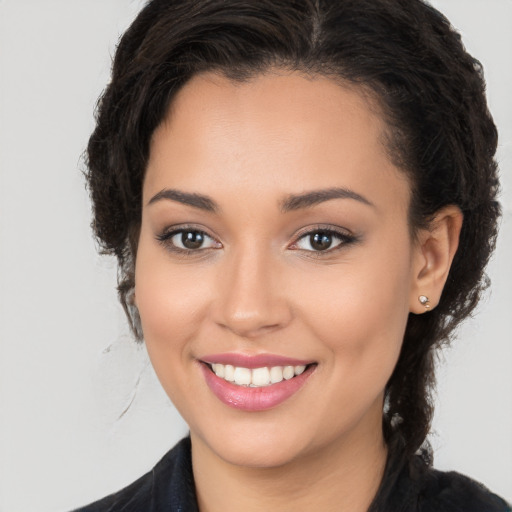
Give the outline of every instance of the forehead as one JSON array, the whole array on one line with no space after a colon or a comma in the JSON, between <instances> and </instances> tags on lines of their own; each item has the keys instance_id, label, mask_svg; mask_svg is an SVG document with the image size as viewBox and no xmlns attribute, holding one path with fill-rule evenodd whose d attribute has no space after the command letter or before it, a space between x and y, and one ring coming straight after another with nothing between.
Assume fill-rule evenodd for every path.
<instances>
[{"instance_id":1,"label":"forehead","mask_svg":"<svg viewBox=\"0 0 512 512\"><path fill-rule=\"evenodd\" d=\"M307 77L297 72L271 71L242 82L234 81L215 73L205 73L194 77L176 94L166 119L153 135L145 189L154 193L164 186L176 186L206 193L227 183L250 186L252 190L267 191L270 182L276 192L297 193L309 188L322 188L328 186L348 186L358 188L389 183L403 189L405 178L390 161L384 144L386 125L376 102L364 90L343 85L332 79L321 76ZM404 192L408 199L408 185Z\"/></svg>"},{"instance_id":2,"label":"forehead","mask_svg":"<svg viewBox=\"0 0 512 512\"><path fill-rule=\"evenodd\" d=\"M198 129L208 126L211 139L219 131L235 126L240 137L245 134L254 137L259 129L267 144L273 135L280 143L287 132L290 139L297 134L304 136L308 129L312 139L321 127L340 139L349 135L348 131L358 127L380 139L386 128L377 102L368 90L320 75L307 75L300 73L275 69L243 81L235 81L217 73L209 72L194 76L177 94L173 100L164 124L175 129L175 135L179 136L179 131L188 129L199 135Z\"/></svg>"}]
</instances>

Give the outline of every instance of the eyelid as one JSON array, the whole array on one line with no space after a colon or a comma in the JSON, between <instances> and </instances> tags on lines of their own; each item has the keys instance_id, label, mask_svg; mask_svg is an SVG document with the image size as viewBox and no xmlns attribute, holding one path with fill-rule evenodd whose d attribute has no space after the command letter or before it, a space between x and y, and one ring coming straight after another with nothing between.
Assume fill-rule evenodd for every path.
<instances>
[{"instance_id":1,"label":"eyelid","mask_svg":"<svg viewBox=\"0 0 512 512\"><path fill-rule=\"evenodd\" d=\"M202 226L191 224L178 224L176 225L168 226L155 236L156 240L163 245L169 250L173 252L182 254L201 253L213 249L222 248L222 245L218 238L210 233ZM176 235L183 232L188 232L186 231L199 233L213 240L218 246L216 247L209 247L194 249L181 248L171 243L171 239Z\"/></svg>"},{"instance_id":2,"label":"eyelid","mask_svg":"<svg viewBox=\"0 0 512 512\"><path fill-rule=\"evenodd\" d=\"M322 257L322 255L327 255L339 250L348 245L359 241L359 237L355 235L350 231L348 229L336 226L319 224L319 225L310 226L303 228L295 235L294 240L288 248L294 250L306 252L313 257ZM334 236L341 240L341 242L335 246L322 251L317 251L299 248L296 246L299 241L318 232L326 233Z\"/></svg>"},{"instance_id":3,"label":"eyelid","mask_svg":"<svg viewBox=\"0 0 512 512\"><path fill-rule=\"evenodd\" d=\"M301 229L294 235L292 244L288 245L288 249L299 251L308 254L308 256L317 258L329 255L351 244L358 242L360 238L347 229L339 226L320 224L308 226ZM197 256L215 249L223 248L222 244L216 236L212 234L202 226L194 224L179 224L165 227L155 238L168 250L174 253L184 255L193 255ZM188 231L200 233L215 242L216 246L194 249L181 248L170 242L177 234ZM297 247L297 243L306 237L320 232L329 234L341 241L338 244L325 250L316 251Z\"/></svg>"}]
</instances>

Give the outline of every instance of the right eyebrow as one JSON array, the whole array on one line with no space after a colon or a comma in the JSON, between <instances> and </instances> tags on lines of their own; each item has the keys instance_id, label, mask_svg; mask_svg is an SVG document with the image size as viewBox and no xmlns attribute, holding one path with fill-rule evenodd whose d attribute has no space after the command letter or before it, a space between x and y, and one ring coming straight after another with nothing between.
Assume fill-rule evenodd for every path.
<instances>
[{"instance_id":1,"label":"right eyebrow","mask_svg":"<svg viewBox=\"0 0 512 512\"><path fill-rule=\"evenodd\" d=\"M334 199L352 199L368 206L375 207L375 205L363 196L350 189L341 187L330 188L311 191L300 194L288 196L281 204L281 210L283 213L305 208L309 208L318 204Z\"/></svg>"},{"instance_id":2,"label":"right eyebrow","mask_svg":"<svg viewBox=\"0 0 512 512\"><path fill-rule=\"evenodd\" d=\"M152 197L147 204L148 206L162 200L169 200L181 203L195 208L214 213L219 210L217 203L207 196L195 193L190 193L181 191L174 189L163 189Z\"/></svg>"}]
</instances>

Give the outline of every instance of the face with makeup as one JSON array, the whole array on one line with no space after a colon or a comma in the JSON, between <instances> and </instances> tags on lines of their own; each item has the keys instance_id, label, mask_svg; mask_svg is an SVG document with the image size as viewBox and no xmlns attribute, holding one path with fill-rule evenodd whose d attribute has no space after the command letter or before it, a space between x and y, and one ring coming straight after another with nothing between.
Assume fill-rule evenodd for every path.
<instances>
[{"instance_id":1,"label":"face with makeup","mask_svg":"<svg viewBox=\"0 0 512 512\"><path fill-rule=\"evenodd\" d=\"M375 106L354 88L343 87L328 78L306 78L297 73L270 72L239 84L212 73L196 76L177 95L165 122L154 132L143 190L143 212L137 256L135 297L150 358L163 387L189 425L194 446L233 464L251 466L279 466L310 456L369 446L383 446L381 428L383 391L398 358L408 314L423 312L417 296L424 293L433 298L442 287L425 289L431 264L427 245L411 237L408 216L411 189L405 175L393 165L383 144L385 125Z\"/></svg>"}]
</instances>

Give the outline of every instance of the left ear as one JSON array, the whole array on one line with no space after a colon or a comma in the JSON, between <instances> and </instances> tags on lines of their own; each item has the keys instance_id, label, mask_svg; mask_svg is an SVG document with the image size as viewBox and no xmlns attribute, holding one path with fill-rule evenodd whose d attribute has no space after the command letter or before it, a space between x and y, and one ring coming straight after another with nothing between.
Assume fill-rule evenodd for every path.
<instances>
[{"instance_id":1,"label":"left ear","mask_svg":"<svg viewBox=\"0 0 512 512\"><path fill-rule=\"evenodd\" d=\"M454 205L449 205L440 209L435 215L428 228L420 230L418 234L413 262L413 280L410 299L410 311L417 314L423 313L433 308L438 304L454 257L458 247L460 233L463 221L463 215L460 209ZM424 297L429 298L427 303Z\"/></svg>"}]
</instances>

